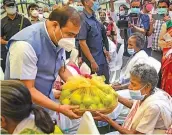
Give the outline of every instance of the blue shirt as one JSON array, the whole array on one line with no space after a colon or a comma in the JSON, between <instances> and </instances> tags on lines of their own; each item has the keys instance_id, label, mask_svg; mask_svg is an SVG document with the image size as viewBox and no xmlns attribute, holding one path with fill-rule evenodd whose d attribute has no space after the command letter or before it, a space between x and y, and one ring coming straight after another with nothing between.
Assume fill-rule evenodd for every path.
<instances>
[{"instance_id":1,"label":"blue shirt","mask_svg":"<svg viewBox=\"0 0 172 135\"><path fill-rule=\"evenodd\" d=\"M95 14L89 14L85 9L81 15L83 19L83 23L82 23L80 31L77 37L78 40L86 40L86 42L90 51L96 62L99 65L107 63L106 60L103 50L103 44L102 31L100 22L97 20ZM83 61L86 61L84 62L89 63L88 59L85 57L83 53L82 54Z\"/></svg>"}]
</instances>

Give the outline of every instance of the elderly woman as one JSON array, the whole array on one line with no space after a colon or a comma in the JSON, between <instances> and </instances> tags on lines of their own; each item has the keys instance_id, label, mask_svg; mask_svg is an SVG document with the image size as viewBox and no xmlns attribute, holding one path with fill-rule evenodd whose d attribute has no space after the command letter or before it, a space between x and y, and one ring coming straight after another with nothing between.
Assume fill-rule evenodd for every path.
<instances>
[{"instance_id":1,"label":"elderly woman","mask_svg":"<svg viewBox=\"0 0 172 135\"><path fill-rule=\"evenodd\" d=\"M146 64L137 64L131 69L130 73L131 75L129 88L131 97L139 100L136 100L132 101L119 96L119 102L123 104L129 108L131 108L130 112L127 117L123 125L123 126L118 125L117 123L106 116L97 112L97 117L94 118L97 120L103 120L107 122L111 125L119 132L122 134L148 134L157 133L162 134L171 126L172 122L172 98L165 92L155 87L157 85L158 79L158 75L155 69L152 67Z\"/></svg>"},{"instance_id":2,"label":"elderly woman","mask_svg":"<svg viewBox=\"0 0 172 135\"><path fill-rule=\"evenodd\" d=\"M133 66L139 63L141 63L145 62L148 58L148 56L144 50L141 50L144 48L145 42L145 38L143 34L139 33L134 33L128 40L128 52L131 56L126 65L121 71L119 79L120 80L112 85L112 86L115 90L124 89L128 87L129 80L130 76L130 71Z\"/></svg>"},{"instance_id":3,"label":"elderly woman","mask_svg":"<svg viewBox=\"0 0 172 135\"><path fill-rule=\"evenodd\" d=\"M9 80L11 81L1 81L1 128L5 129L9 134L42 134L46 133L47 134L54 133L59 134L57 133L62 133L58 127L57 128L49 115L43 108L33 105L30 93L28 89L20 82L19 81L15 81Z\"/></svg>"}]
</instances>

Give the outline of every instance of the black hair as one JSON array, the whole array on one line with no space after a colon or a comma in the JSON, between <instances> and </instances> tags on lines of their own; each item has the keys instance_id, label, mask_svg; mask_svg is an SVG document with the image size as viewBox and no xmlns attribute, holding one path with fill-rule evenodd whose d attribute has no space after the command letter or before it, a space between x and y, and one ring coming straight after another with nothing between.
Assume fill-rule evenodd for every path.
<instances>
[{"instance_id":1,"label":"black hair","mask_svg":"<svg viewBox=\"0 0 172 135\"><path fill-rule=\"evenodd\" d=\"M158 2L158 6L160 3L166 3L169 8L170 1L168 0L159 0Z\"/></svg>"},{"instance_id":2,"label":"black hair","mask_svg":"<svg viewBox=\"0 0 172 135\"><path fill-rule=\"evenodd\" d=\"M119 7L120 10L120 7L123 7L125 11L126 10L130 10L129 9L125 4L121 4Z\"/></svg>"},{"instance_id":3,"label":"black hair","mask_svg":"<svg viewBox=\"0 0 172 135\"><path fill-rule=\"evenodd\" d=\"M81 0L81 2L83 5L84 7L85 5L85 1L87 0Z\"/></svg>"},{"instance_id":4,"label":"black hair","mask_svg":"<svg viewBox=\"0 0 172 135\"><path fill-rule=\"evenodd\" d=\"M137 39L136 40L136 47L140 49L143 49L145 44L145 37L142 33L136 32L134 33L129 37Z\"/></svg>"},{"instance_id":5,"label":"black hair","mask_svg":"<svg viewBox=\"0 0 172 135\"><path fill-rule=\"evenodd\" d=\"M37 5L38 4L33 3L29 4L29 5L27 9L29 12L30 8L37 8L35 7L39 8L39 6Z\"/></svg>"},{"instance_id":6,"label":"black hair","mask_svg":"<svg viewBox=\"0 0 172 135\"><path fill-rule=\"evenodd\" d=\"M1 115L10 119L16 122L20 122L24 119L28 117L31 114L32 110L35 116L35 122L36 126L42 130L45 133L50 134L48 133L53 133L55 129L55 126L51 118L48 113L43 108L33 105L31 95L29 91L21 82L12 80L9 80L5 81L1 81Z\"/></svg>"},{"instance_id":7,"label":"black hair","mask_svg":"<svg viewBox=\"0 0 172 135\"><path fill-rule=\"evenodd\" d=\"M140 2L140 4L143 3L139 0L132 0L131 3L134 2Z\"/></svg>"},{"instance_id":8,"label":"black hair","mask_svg":"<svg viewBox=\"0 0 172 135\"><path fill-rule=\"evenodd\" d=\"M81 18L79 13L73 8L69 6L62 6L64 7L59 7L52 11L49 17L49 20L52 21L57 21L59 23L60 27L64 27L66 25L67 21L70 21L74 24L72 25L79 26L80 26L81 22Z\"/></svg>"}]
</instances>

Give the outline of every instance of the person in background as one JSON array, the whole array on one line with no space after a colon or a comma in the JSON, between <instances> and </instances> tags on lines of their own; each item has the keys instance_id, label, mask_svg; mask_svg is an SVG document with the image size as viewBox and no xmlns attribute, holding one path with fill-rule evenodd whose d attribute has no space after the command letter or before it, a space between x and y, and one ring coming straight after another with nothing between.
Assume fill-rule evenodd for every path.
<instances>
[{"instance_id":1,"label":"person in background","mask_svg":"<svg viewBox=\"0 0 172 135\"><path fill-rule=\"evenodd\" d=\"M106 79L106 83L109 83L109 74L108 65L105 54L104 53L104 48L103 39L102 35L101 26L100 22L96 19L95 13L100 7L98 2L93 0L81 0L82 4L83 4L84 8L82 16L83 20L80 31L77 37L78 41L79 39L79 44L81 48L82 52L82 60L92 69L92 73L96 73L99 75L104 75Z\"/></svg>"},{"instance_id":2,"label":"person in background","mask_svg":"<svg viewBox=\"0 0 172 135\"><path fill-rule=\"evenodd\" d=\"M7 12L7 16L6 16L2 19L1 20L1 33L0 37L1 43L1 58L2 58L1 62L1 66L3 70L3 72L5 72L6 58L8 50L6 47L6 46L8 43L8 41L10 38L21 30L31 25L31 23L28 19L21 15L17 13L16 3L15 0L3 0L3 6L6 12Z\"/></svg>"},{"instance_id":3,"label":"person in background","mask_svg":"<svg viewBox=\"0 0 172 135\"><path fill-rule=\"evenodd\" d=\"M59 128L59 132L56 132L58 127L57 126L55 131L55 124L49 115L44 109L33 104L32 101L31 95L28 89L19 81L9 80L7 81L1 81L1 108L2 106L1 113L1 128L5 129L8 133L9 134L42 134L47 133L45 134L56 133L62 133Z\"/></svg>"},{"instance_id":4,"label":"person in background","mask_svg":"<svg viewBox=\"0 0 172 135\"><path fill-rule=\"evenodd\" d=\"M106 18L106 12L102 10L102 11L99 12L99 15L101 23L103 24L106 30L106 34L110 39L111 40L116 44L117 44L117 38L116 25L111 17L112 16L108 16L108 20L106 20L107 16Z\"/></svg>"},{"instance_id":5,"label":"person in background","mask_svg":"<svg viewBox=\"0 0 172 135\"><path fill-rule=\"evenodd\" d=\"M49 17L50 13L49 12L49 8L47 7L45 7L43 11L44 11L43 16L43 17L46 21Z\"/></svg>"},{"instance_id":6,"label":"person in background","mask_svg":"<svg viewBox=\"0 0 172 135\"><path fill-rule=\"evenodd\" d=\"M152 51L151 56L161 62L162 56L162 51L158 44L159 37L161 30L162 24L167 21L169 20L169 18L167 14L168 14L169 1L167 0L159 0L157 6L157 12L158 14L162 14L166 15L164 17L164 19L160 20L156 20L153 26L154 28L154 33L152 45Z\"/></svg>"},{"instance_id":7,"label":"person in background","mask_svg":"<svg viewBox=\"0 0 172 135\"><path fill-rule=\"evenodd\" d=\"M119 21L119 16L122 15L127 15L129 9L126 5L122 4L119 6L119 13L115 13L114 2L113 0L110 0L109 6L110 8L110 15L115 23L117 23L118 19Z\"/></svg>"},{"instance_id":8,"label":"person in background","mask_svg":"<svg viewBox=\"0 0 172 135\"><path fill-rule=\"evenodd\" d=\"M169 1L167 0L159 0L157 6L157 13L160 15L164 15L164 18L160 20L156 20L153 26L154 28L154 32L152 44L152 49L151 56L160 62L161 62L162 58L162 52L161 48L158 44L159 37L163 23L164 23L169 20L169 16L167 15L168 13ZM161 86L161 75L162 75L160 71L159 76L158 88L162 87Z\"/></svg>"},{"instance_id":9,"label":"person in background","mask_svg":"<svg viewBox=\"0 0 172 135\"><path fill-rule=\"evenodd\" d=\"M128 40L128 49L127 49L129 54L131 55L130 58L127 63L125 67L123 67L120 74L119 81L114 83L113 85L112 83L112 87L116 90L126 89L128 87L129 83L130 75L130 71L134 65L139 64L137 63L142 63L142 62L144 63L148 58L148 56L144 50L141 50L144 48L145 40L144 35L140 33L134 33Z\"/></svg>"},{"instance_id":10,"label":"person in background","mask_svg":"<svg viewBox=\"0 0 172 135\"><path fill-rule=\"evenodd\" d=\"M169 15L172 21L172 0L169 6Z\"/></svg>"},{"instance_id":11,"label":"person in background","mask_svg":"<svg viewBox=\"0 0 172 135\"><path fill-rule=\"evenodd\" d=\"M152 6L155 4L151 3L151 0L144 0L143 3L143 7L142 11L143 13L148 15L150 19L150 25L149 32L148 30L146 34L147 42L147 47L144 48L148 55L151 56L151 50L152 44L152 40L154 28L153 29L154 20L152 18L152 11L154 7Z\"/></svg>"},{"instance_id":12,"label":"person in background","mask_svg":"<svg viewBox=\"0 0 172 135\"><path fill-rule=\"evenodd\" d=\"M80 1L79 0L76 4L78 13L79 12L82 12L84 7L83 6L82 2Z\"/></svg>"},{"instance_id":13,"label":"person in background","mask_svg":"<svg viewBox=\"0 0 172 135\"><path fill-rule=\"evenodd\" d=\"M39 18L39 6L37 4L33 3L32 3L28 6L27 11L28 9L29 18L32 24L36 23L40 21Z\"/></svg>"},{"instance_id":14,"label":"person in background","mask_svg":"<svg viewBox=\"0 0 172 135\"><path fill-rule=\"evenodd\" d=\"M129 89L132 99L137 99L135 100L131 100L124 98L120 96L118 97L118 101L127 107L131 109L122 126L117 123L107 116L98 112L97 111L97 115L94 120L102 120L109 123L113 128L121 134L165 134L166 130L169 129L172 123L172 98L169 94L165 92L160 89L156 88L156 86L158 82L158 75L156 69L151 66L147 64L137 64L131 69L130 74L130 80Z\"/></svg>"},{"instance_id":15,"label":"person in background","mask_svg":"<svg viewBox=\"0 0 172 135\"><path fill-rule=\"evenodd\" d=\"M170 20L168 21L162 25L162 26L159 38L159 45L161 48L163 52L162 63L162 73L161 88L171 95L172 97L172 84L171 86L172 82L172 20Z\"/></svg>"},{"instance_id":16,"label":"person in background","mask_svg":"<svg viewBox=\"0 0 172 135\"><path fill-rule=\"evenodd\" d=\"M130 16L130 22L131 20L130 28L128 32L129 32L129 35L133 33L134 32L139 32L145 35L146 37L146 34L149 30L150 24L150 20L148 15L146 14L142 14L141 11L141 2L138 0L132 0L131 3L131 9L130 14L137 14L137 17L134 17ZM145 45L147 42L146 40Z\"/></svg>"},{"instance_id":17,"label":"person in background","mask_svg":"<svg viewBox=\"0 0 172 135\"><path fill-rule=\"evenodd\" d=\"M50 112L52 117L54 116L57 118L56 112L59 112L71 118L80 118L72 111L79 106L60 105L56 102L52 90L54 81L55 81L58 74L59 74L61 78L65 81L71 76L70 72L66 69L64 64L65 58L65 52L66 42L70 39L74 40L74 37L78 34L80 29L81 19L79 14L76 10L72 8L67 6L68 7L60 7L53 11L52 11L48 20L44 22L37 23L26 28L15 35L11 38L8 44L9 50L9 54L7 58L7 65L5 73L5 79L7 80L11 79L15 79L19 80L24 83L29 90L31 94L33 102L47 109L48 112ZM68 48L73 45L74 44L70 44ZM16 61L18 62L16 65Z\"/></svg>"}]
</instances>

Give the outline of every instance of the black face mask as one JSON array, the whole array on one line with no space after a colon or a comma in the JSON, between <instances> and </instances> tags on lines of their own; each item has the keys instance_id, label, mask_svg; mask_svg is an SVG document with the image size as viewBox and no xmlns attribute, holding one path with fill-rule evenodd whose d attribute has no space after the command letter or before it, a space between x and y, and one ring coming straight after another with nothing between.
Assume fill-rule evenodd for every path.
<instances>
[{"instance_id":1,"label":"black face mask","mask_svg":"<svg viewBox=\"0 0 172 135\"><path fill-rule=\"evenodd\" d=\"M100 19L103 23L106 19L106 17L100 17Z\"/></svg>"}]
</instances>

